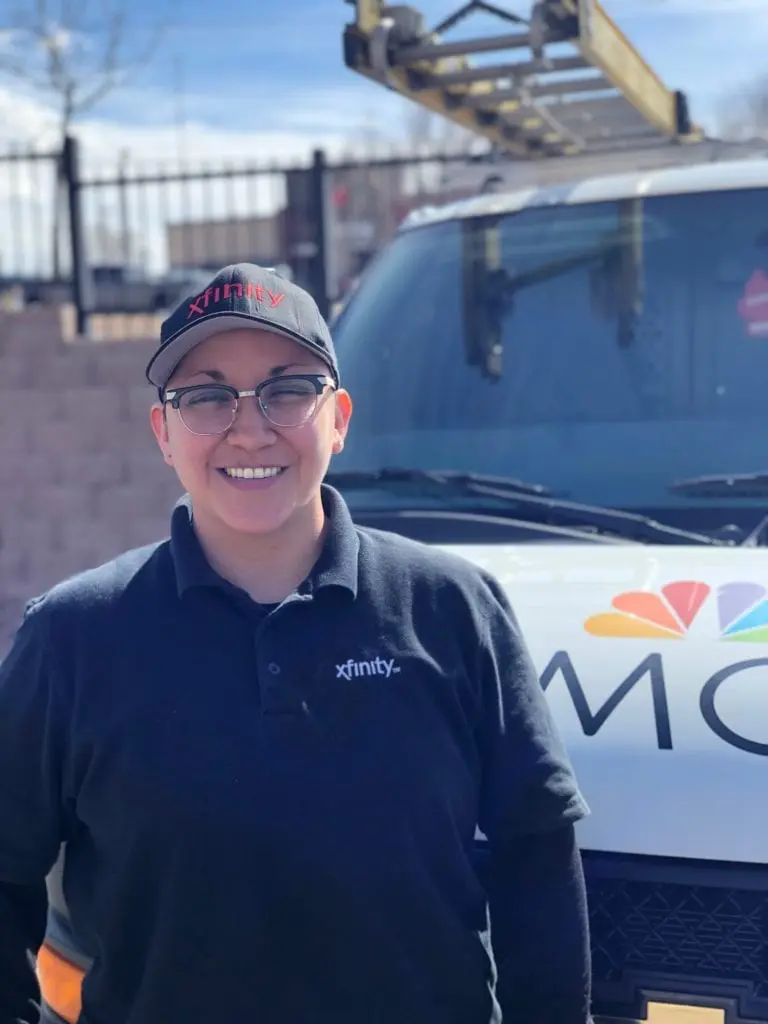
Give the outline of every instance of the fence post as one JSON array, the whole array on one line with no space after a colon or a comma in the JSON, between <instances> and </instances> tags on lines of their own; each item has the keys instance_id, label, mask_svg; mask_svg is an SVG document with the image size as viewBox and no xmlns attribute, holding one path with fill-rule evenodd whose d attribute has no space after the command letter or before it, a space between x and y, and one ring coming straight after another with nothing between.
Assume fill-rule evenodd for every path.
<instances>
[{"instance_id":1,"label":"fence post","mask_svg":"<svg viewBox=\"0 0 768 1024\"><path fill-rule=\"evenodd\" d=\"M75 137L67 136L64 141L62 157L63 172L66 184L67 194L73 299L76 309L77 335L87 337L89 330L89 315L93 308L92 283L87 259L81 201L82 194L80 177L79 144Z\"/></svg>"},{"instance_id":2,"label":"fence post","mask_svg":"<svg viewBox=\"0 0 768 1024\"><path fill-rule=\"evenodd\" d=\"M329 310L329 304L327 270L327 255L326 248L327 242L326 225L327 209L326 186L326 162L324 150L318 149L313 151L313 159L311 171L311 205L313 213L315 253L311 263L312 292L315 297L322 315L327 318Z\"/></svg>"}]
</instances>

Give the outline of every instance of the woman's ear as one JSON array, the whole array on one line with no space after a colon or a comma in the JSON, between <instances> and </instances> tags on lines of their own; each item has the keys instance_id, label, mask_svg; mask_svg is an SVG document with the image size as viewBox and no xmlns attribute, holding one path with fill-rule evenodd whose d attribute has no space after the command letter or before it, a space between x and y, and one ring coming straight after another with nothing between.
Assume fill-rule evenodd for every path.
<instances>
[{"instance_id":1,"label":"woman's ear","mask_svg":"<svg viewBox=\"0 0 768 1024\"><path fill-rule=\"evenodd\" d=\"M172 465L172 454L170 450L170 444L168 430L167 417L165 407L159 403L154 403L150 410L150 425L158 445L167 464Z\"/></svg>"},{"instance_id":2,"label":"woman's ear","mask_svg":"<svg viewBox=\"0 0 768 1024\"><path fill-rule=\"evenodd\" d=\"M351 397L346 390L340 389L335 394L335 408L334 431L333 453L337 454L343 449L345 440L353 410L353 405Z\"/></svg>"}]
</instances>

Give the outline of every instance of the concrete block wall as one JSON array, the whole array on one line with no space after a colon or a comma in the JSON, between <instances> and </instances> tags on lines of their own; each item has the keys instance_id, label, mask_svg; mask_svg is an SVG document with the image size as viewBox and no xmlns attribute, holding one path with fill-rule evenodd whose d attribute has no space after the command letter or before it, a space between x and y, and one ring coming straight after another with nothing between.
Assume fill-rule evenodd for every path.
<instances>
[{"instance_id":1,"label":"concrete block wall","mask_svg":"<svg viewBox=\"0 0 768 1024\"><path fill-rule=\"evenodd\" d=\"M181 491L174 474L163 462L150 431L148 412L154 394L144 377L144 367L155 341L63 342L56 310L37 310L21 313L0 314L0 660L6 651L25 602L59 580L110 558L122 550L167 536L170 512Z\"/></svg>"}]
</instances>

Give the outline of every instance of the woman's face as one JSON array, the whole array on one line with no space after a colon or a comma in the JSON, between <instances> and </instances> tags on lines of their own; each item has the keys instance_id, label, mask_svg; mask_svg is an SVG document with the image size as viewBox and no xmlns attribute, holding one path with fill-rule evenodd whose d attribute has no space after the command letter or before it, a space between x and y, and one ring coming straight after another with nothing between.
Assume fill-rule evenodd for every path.
<instances>
[{"instance_id":1,"label":"woman's face","mask_svg":"<svg viewBox=\"0 0 768 1024\"><path fill-rule=\"evenodd\" d=\"M321 509L319 488L333 454L341 450L351 414L351 400L346 392L326 389L319 398L316 412L308 422L296 427L277 427L266 418L253 397L241 399L234 424L225 434L197 435L188 430L171 404L152 406L151 419L153 431L167 462L174 468L184 489L190 494L196 522L220 530L266 535L300 523L305 517L314 521ZM215 335L193 349L174 373L165 390L206 383L226 383L241 391L253 389L264 379L284 374L309 373L329 374L327 366L304 347L287 338L264 330L245 329ZM246 469L259 471L256 478L237 476L233 472Z\"/></svg>"}]
</instances>

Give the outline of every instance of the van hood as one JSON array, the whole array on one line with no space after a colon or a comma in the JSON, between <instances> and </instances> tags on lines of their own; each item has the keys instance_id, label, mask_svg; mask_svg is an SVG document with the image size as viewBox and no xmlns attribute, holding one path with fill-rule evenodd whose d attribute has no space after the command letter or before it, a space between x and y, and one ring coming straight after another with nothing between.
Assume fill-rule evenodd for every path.
<instances>
[{"instance_id":1,"label":"van hood","mask_svg":"<svg viewBox=\"0 0 768 1024\"><path fill-rule=\"evenodd\" d=\"M592 814L578 826L581 848L612 852L739 862L768 862L768 828L763 811L768 775L768 549L631 546L623 548L561 544L553 545L440 545L495 575L508 593Z\"/></svg>"}]
</instances>

